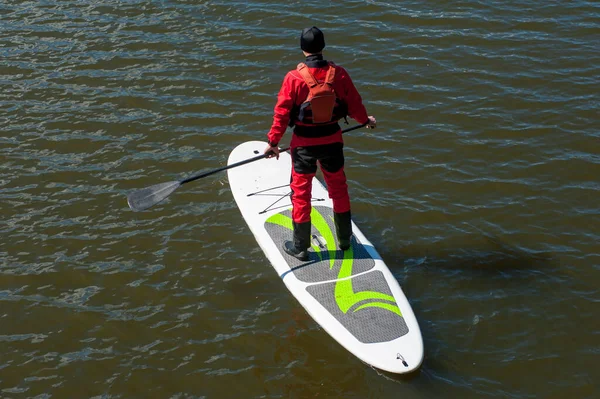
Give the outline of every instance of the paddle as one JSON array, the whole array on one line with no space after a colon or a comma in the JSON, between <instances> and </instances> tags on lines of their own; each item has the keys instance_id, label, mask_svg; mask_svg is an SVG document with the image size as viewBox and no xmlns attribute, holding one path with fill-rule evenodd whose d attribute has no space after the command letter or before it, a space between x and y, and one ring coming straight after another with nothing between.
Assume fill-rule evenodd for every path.
<instances>
[{"instance_id":1,"label":"paddle","mask_svg":"<svg viewBox=\"0 0 600 399\"><path fill-rule=\"evenodd\" d=\"M251 158L210 171L198 174L182 180L162 183L132 192L127 197L128 204L131 209L135 211L141 211L150 208L165 199L182 185L220 172L229 169L250 163L267 157L268 154L264 154ZM365 124L355 126L341 131L344 133L366 126L366 122ZM288 151L289 147L280 149L280 152Z\"/></svg>"}]
</instances>

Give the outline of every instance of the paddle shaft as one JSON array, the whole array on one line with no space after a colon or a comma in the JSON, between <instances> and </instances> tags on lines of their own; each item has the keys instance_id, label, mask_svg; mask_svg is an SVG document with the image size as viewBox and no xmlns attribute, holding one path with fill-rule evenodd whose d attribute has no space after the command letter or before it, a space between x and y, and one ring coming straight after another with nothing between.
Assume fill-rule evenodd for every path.
<instances>
[{"instance_id":1,"label":"paddle shaft","mask_svg":"<svg viewBox=\"0 0 600 399\"><path fill-rule=\"evenodd\" d=\"M263 154L258 156L251 158L229 165L213 170L193 176L189 178L183 180L179 183L183 184L202 178L206 177L213 174L229 169L236 167L256 161L267 157L269 154ZM289 150L289 147L279 150L282 152Z\"/></svg>"},{"instance_id":2,"label":"paddle shaft","mask_svg":"<svg viewBox=\"0 0 600 399\"><path fill-rule=\"evenodd\" d=\"M180 181L180 184L184 184L193 181L209 176L213 174L236 167L256 161L267 157L270 154L263 154L258 156L251 158L229 165L213 170L196 175ZM354 126L341 131L342 133L346 133L356 129L362 128L368 124L368 123ZM279 150L281 152L289 151L289 147L287 147Z\"/></svg>"},{"instance_id":3,"label":"paddle shaft","mask_svg":"<svg viewBox=\"0 0 600 399\"><path fill-rule=\"evenodd\" d=\"M232 168L246 164L268 157L272 153L267 153L229 165L193 176L183 180L164 183L155 185L129 194L127 198L130 208L136 211L144 210L149 208L164 200L179 187L183 184ZM348 132L352 130L360 128L367 124L359 125L343 130L343 132ZM279 150L284 152L289 150L289 147Z\"/></svg>"}]
</instances>

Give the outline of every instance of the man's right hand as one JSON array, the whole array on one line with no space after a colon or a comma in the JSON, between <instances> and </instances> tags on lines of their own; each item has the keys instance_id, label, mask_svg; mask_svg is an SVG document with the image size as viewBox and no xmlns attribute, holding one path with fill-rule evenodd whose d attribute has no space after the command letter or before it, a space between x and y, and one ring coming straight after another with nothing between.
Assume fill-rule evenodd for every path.
<instances>
[{"instance_id":1,"label":"man's right hand","mask_svg":"<svg viewBox=\"0 0 600 399\"><path fill-rule=\"evenodd\" d=\"M279 148L278 146L274 146L268 145L266 149L264 151L265 156L266 154L266 158L269 158L276 157L276 159L279 159Z\"/></svg>"},{"instance_id":2,"label":"man's right hand","mask_svg":"<svg viewBox=\"0 0 600 399\"><path fill-rule=\"evenodd\" d=\"M369 129L373 129L376 128L377 123L375 117L369 115L368 120L366 127Z\"/></svg>"}]
</instances>

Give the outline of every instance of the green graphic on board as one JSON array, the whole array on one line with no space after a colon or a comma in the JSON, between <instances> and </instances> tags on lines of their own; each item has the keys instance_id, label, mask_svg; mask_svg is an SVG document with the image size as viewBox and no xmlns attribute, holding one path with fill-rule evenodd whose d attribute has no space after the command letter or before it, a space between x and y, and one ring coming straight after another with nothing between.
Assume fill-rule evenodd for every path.
<instances>
[{"instance_id":1,"label":"green graphic on board","mask_svg":"<svg viewBox=\"0 0 600 399\"><path fill-rule=\"evenodd\" d=\"M366 290L367 291L354 292L352 277L354 258L354 249L352 245L349 250L343 252L343 257L335 286L334 293L336 303L339 309L345 314L351 309L362 302L362 304L354 309L353 312L372 307L383 309L402 317L401 311L397 305L393 296L381 292ZM332 230L331 226L318 210L313 207L311 213L311 221L318 234L324 238L325 242L324 247L312 241L310 245L321 261L325 259L329 258L329 267L331 271L334 267L336 262L336 243L334 231ZM284 227L289 230L293 231L292 219L288 216L279 213L271 216L266 222Z\"/></svg>"}]
</instances>

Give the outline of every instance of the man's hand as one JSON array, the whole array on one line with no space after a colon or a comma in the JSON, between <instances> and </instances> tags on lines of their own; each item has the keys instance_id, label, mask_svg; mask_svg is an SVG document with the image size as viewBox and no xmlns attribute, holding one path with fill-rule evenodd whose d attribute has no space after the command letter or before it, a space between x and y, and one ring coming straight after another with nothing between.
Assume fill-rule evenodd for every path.
<instances>
[{"instance_id":1,"label":"man's hand","mask_svg":"<svg viewBox=\"0 0 600 399\"><path fill-rule=\"evenodd\" d=\"M276 157L276 159L279 159L279 148L278 146L274 146L268 145L266 149L264 151L265 156L266 154L266 158L269 158Z\"/></svg>"},{"instance_id":2,"label":"man's hand","mask_svg":"<svg viewBox=\"0 0 600 399\"><path fill-rule=\"evenodd\" d=\"M368 120L366 127L369 129L373 129L376 128L377 123L375 117L369 115Z\"/></svg>"}]
</instances>

